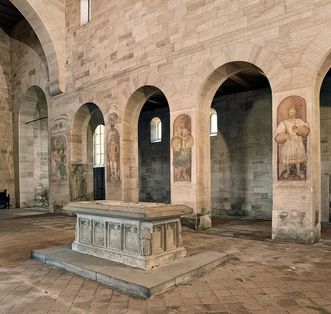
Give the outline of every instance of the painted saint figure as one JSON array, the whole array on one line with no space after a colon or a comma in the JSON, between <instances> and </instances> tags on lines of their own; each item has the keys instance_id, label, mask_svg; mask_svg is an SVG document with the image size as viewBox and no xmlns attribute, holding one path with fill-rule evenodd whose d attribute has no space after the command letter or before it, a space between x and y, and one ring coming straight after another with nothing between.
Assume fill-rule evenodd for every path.
<instances>
[{"instance_id":1,"label":"painted saint figure","mask_svg":"<svg viewBox=\"0 0 331 314\"><path fill-rule=\"evenodd\" d=\"M79 165L78 164L76 176L77 199L83 200L87 198L87 184L86 180L87 170L87 166L83 164Z\"/></svg>"},{"instance_id":2,"label":"painted saint figure","mask_svg":"<svg viewBox=\"0 0 331 314\"><path fill-rule=\"evenodd\" d=\"M119 159L120 149L119 138L119 134L117 130L116 129L114 124L111 124L111 128L107 135L107 153L108 165L107 169L108 173L108 181L113 182L119 182L120 180Z\"/></svg>"},{"instance_id":3,"label":"painted saint figure","mask_svg":"<svg viewBox=\"0 0 331 314\"><path fill-rule=\"evenodd\" d=\"M67 177L66 162L66 156L64 150L65 149L61 149L59 153L59 167L58 165L60 175L62 178L66 178Z\"/></svg>"},{"instance_id":4,"label":"painted saint figure","mask_svg":"<svg viewBox=\"0 0 331 314\"><path fill-rule=\"evenodd\" d=\"M171 146L173 150L174 181L180 181L189 182L191 179L191 149L194 143L193 138L191 134L191 118L187 115L183 114L178 116L174 122L174 134L171 142Z\"/></svg>"},{"instance_id":5,"label":"painted saint figure","mask_svg":"<svg viewBox=\"0 0 331 314\"><path fill-rule=\"evenodd\" d=\"M296 176L303 180L305 179L305 172L300 169L300 165L307 163L307 156L305 147L304 140L308 135L310 131L309 126L306 122L299 118L296 118L296 110L293 106L288 109L288 116L289 118L280 122L275 132L274 137L275 142L280 145L279 158L279 163L283 165L287 169L280 174L284 179L288 179L291 173L291 169L295 166L295 172Z\"/></svg>"},{"instance_id":6,"label":"painted saint figure","mask_svg":"<svg viewBox=\"0 0 331 314\"><path fill-rule=\"evenodd\" d=\"M67 164L66 153L66 139L64 135L58 135L60 136L56 136L52 137L52 141L51 160L51 167L52 181L56 181L60 179L66 179L67 177L67 169L66 162Z\"/></svg>"}]
</instances>

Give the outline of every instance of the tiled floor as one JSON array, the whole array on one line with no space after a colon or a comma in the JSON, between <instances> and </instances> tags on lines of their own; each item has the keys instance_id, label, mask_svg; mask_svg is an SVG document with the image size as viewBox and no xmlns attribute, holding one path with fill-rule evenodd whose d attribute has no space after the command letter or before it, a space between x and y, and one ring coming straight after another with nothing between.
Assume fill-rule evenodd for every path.
<instances>
[{"instance_id":1,"label":"tiled floor","mask_svg":"<svg viewBox=\"0 0 331 314\"><path fill-rule=\"evenodd\" d=\"M209 249L232 254L232 260L225 265L195 280L190 284L178 287L161 295L146 300L131 296L105 286L30 259L29 254L32 249L72 242L75 219L71 217L53 216L39 216L0 220L0 313L154 313L319 313L331 313L331 246L321 244L313 246L256 240L249 236L254 234L254 223L223 221L218 222L216 228L204 233L183 232L184 244L191 254L204 249ZM255 225L256 233L267 232L268 222ZM245 238L237 238L238 234Z\"/></svg>"}]
</instances>

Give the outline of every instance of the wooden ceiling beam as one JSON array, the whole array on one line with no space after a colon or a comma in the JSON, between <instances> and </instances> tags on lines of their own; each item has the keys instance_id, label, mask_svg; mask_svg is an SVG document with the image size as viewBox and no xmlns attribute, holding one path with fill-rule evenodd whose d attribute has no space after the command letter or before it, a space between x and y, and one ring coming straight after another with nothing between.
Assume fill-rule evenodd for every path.
<instances>
[{"instance_id":1,"label":"wooden ceiling beam","mask_svg":"<svg viewBox=\"0 0 331 314\"><path fill-rule=\"evenodd\" d=\"M235 74L228 79L230 79L236 83L237 83L243 87L246 88L251 88L251 84L242 78L237 74Z\"/></svg>"}]
</instances>

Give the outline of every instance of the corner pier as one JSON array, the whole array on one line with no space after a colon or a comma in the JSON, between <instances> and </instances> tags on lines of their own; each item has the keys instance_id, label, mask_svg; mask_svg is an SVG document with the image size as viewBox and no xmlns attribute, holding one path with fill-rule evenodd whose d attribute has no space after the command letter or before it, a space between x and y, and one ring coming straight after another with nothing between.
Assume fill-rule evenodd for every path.
<instances>
[{"instance_id":1,"label":"corner pier","mask_svg":"<svg viewBox=\"0 0 331 314\"><path fill-rule=\"evenodd\" d=\"M147 270L183 258L186 254L186 250L182 244L182 232L180 218L183 215L190 214L194 211L189 207L185 205L174 205L158 203L128 203L120 201L107 201L100 201L72 202L65 207L66 212L76 213L77 217L75 239L72 245L72 250Z\"/></svg>"}]
</instances>

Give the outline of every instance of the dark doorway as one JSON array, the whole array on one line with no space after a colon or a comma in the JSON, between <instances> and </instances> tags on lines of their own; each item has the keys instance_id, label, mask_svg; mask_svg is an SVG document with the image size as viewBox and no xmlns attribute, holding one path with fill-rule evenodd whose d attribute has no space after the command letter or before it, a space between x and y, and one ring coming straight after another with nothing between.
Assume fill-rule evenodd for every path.
<instances>
[{"instance_id":1,"label":"dark doorway","mask_svg":"<svg viewBox=\"0 0 331 314\"><path fill-rule=\"evenodd\" d=\"M93 177L94 183L93 181L94 189L94 200L104 200L105 198L105 188L104 184L105 180L105 167L94 167L93 170Z\"/></svg>"},{"instance_id":2,"label":"dark doorway","mask_svg":"<svg viewBox=\"0 0 331 314\"><path fill-rule=\"evenodd\" d=\"M139 163L139 201L154 202L170 203L170 115L167 99L162 92L158 92L149 98L144 105L139 116L138 131Z\"/></svg>"}]
</instances>

